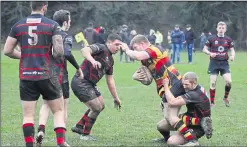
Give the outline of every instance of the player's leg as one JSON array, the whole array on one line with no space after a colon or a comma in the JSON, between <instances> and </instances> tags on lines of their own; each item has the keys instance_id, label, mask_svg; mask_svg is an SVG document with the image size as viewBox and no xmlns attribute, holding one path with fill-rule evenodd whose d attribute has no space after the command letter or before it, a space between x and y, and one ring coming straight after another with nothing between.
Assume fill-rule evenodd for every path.
<instances>
[{"instance_id":1,"label":"player's leg","mask_svg":"<svg viewBox=\"0 0 247 147\"><path fill-rule=\"evenodd\" d=\"M94 124L97 118L100 113L104 108L104 104L102 104L103 100L102 102L103 99L100 93L91 83L86 80L79 80L75 77L74 77L71 83L71 87L74 93L80 101L84 103L89 109L83 116L77 124L77 125L72 128L72 131L79 134L82 134L81 139L86 140L95 140L95 138L93 136L89 135Z\"/></svg>"},{"instance_id":2,"label":"player's leg","mask_svg":"<svg viewBox=\"0 0 247 147\"><path fill-rule=\"evenodd\" d=\"M217 64L220 64L216 61L212 60L210 60L208 71L208 72L210 75L210 89L209 94L210 92L210 98L211 106L215 106L215 99L216 87L216 83L219 72L219 65Z\"/></svg>"},{"instance_id":3,"label":"player's leg","mask_svg":"<svg viewBox=\"0 0 247 147\"><path fill-rule=\"evenodd\" d=\"M182 136L183 136L185 140L192 143L193 144L197 143L197 139L195 135L193 135L193 130L189 129L183 121L179 118L178 117L179 108L177 107L171 107L167 106L169 107L168 110L168 118L166 118L170 121L169 122L174 128L175 129L179 132L180 132Z\"/></svg>"},{"instance_id":4,"label":"player's leg","mask_svg":"<svg viewBox=\"0 0 247 147\"><path fill-rule=\"evenodd\" d=\"M192 126L188 128L193 131L193 137L194 135L197 139L197 140L193 142L189 142L187 141L182 145L178 145L181 146L199 146L198 138L199 140L202 136L206 135L205 134L202 128L197 126Z\"/></svg>"},{"instance_id":5,"label":"player's leg","mask_svg":"<svg viewBox=\"0 0 247 147\"><path fill-rule=\"evenodd\" d=\"M42 88L42 93L44 101L47 103L53 114L54 124L54 130L56 134L56 139L58 147L59 146L64 146L68 144L65 144L65 141L66 125L64 121L64 101L61 85L57 77L51 77L50 79L44 80L40 82L39 87L41 90Z\"/></svg>"},{"instance_id":6,"label":"player's leg","mask_svg":"<svg viewBox=\"0 0 247 147\"><path fill-rule=\"evenodd\" d=\"M208 139L212 137L212 130L213 132L212 123L212 119L209 117L197 118L199 117L192 117L185 114L180 114L179 117L186 125L187 126L201 126L203 129L206 135L206 136Z\"/></svg>"},{"instance_id":7,"label":"player's leg","mask_svg":"<svg viewBox=\"0 0 247 147\"><path fill-rule=\"evenodd\" d=\"M158 142L166 142L170 136L170 131L174 130L172 126L170 125L168 120L167 120L165 116L166 116L167 112L167 105L168 107L167 103L162 102L162 109L164 117L162 120L157 123L157 129L163 137L161 138L157 138L153 139L153 141Z\"/></svg>"},{"instance_id":8,"label":"player's leg","mask_svg":"<svg viewBox=\"0 0 247 147\"><path fill-rule=\"evenodd\" d=\"M34 142L34 119L35 109L37 101L28 101L22 100L21 102L22 106L23 116L23 122L22 129L23 127L24 138L26 145L26 146L30 147L33 146Z\"/></svg>"},{"instance_id":9,"label":"player's leg","mask_svg":"<svg viewBox=\"0 0 247 147\"><path fill-rule=\"evenodd\" d=\"M167 144L170 145L181 145L186 143L187 141L186 140L180 132L177 132L177 133L173 135L168 139Z\"/></svg>"},{"instance_id":10,"label":"player's leg","mask_svg":"<svg viewBox=\"0 0 247 147\"><path fill-rule=\"evenodd\" d=\"M88 87L92 86L85 80L81 80L79 79L75 76L74 76L71 82L71 87L74 94L81 102L85 102L90 100L90 96L88 96L89 94ZM84 114L83 114L81 118L76 124L76 125L71 128L72 132L79 133L77 134L81 134L83 133L83 129L85 124L85 122L88 118L88 115L90 111L89 107Z\"/></svg>"},{"instance_id":11,"label":"player's leg","mask_svg":"<svg viewBox=\"0 0 247 147\"><path fill-rule=\"evenodd\" d=\"M40 93L36 86L36 83L33 81L24 81L20 80L20 84L19 88L20 90L20 94L22 109L23 121L22 125L24 137L24 139L26 146L32 147L34 144L34 135L35 131L34 126L34 119L36 104L38 99L40 95Z\"/></svg>"},{"instance_id":12,"label":"player's leg","mask_svg":"<svg viewBox=\"0 0 247 147\"><path fill-rule=\"evenodd\" d=\"M64 121L66 125L67 123L68 115L68 111L69 99L70 95L69 90L70 90L69 86L69 82L65 82L67 83L63 83L62 86L63 95L64 101L64 112L65 116L64 114Z\"/></svg>"},{"instance_id":13,"label":"player's leg","mask_svg":"<svg viewBox=\"0 0 247 147\"><path fill-rule=\"evenodd\" d=\"M211 106L214 106L215 104L215 99L216 87L216 83L218 75L216 74L210 74L210 96Z\"/></svg>"},{"instance_id":14,"label":"player's leg","mask_svg":"<svg viewBox=\"0 0 247 147\"><path fill-rule=\"evenodd\" d=\"M97 118L102 110L104 109L104 104L103 106L98 96L97 98L90 100L86 102L85 103L90 110L90 113L89 111L87 119L85 119L85 122L81 137L80 138L80 139L85 140L96 140L96 138L90 135L91 131L92 128L95 123ZM102 97L101 95L100 97Z\"/></svg>"},{"instance_id":15,"label":"player's leg","mask_svg":"<svg viewBox=\"0 0 247 147\"><path fill-rule=\"evenodd\" d=\"M43 101L43 103L40 110L39 119L39 124L38 131L37 135L36 140L37 145L41 145L44 138L45 132L45 128L47 121L49 117L50 109L47 103L47 101ZM63 83L62 86L63 95L64 99L64 115L65 113L64 119L65 119L64 121L66 125L67 119L67 113L69 98L68 100L69 96L69 83L67 82L68 83Z\"/></svg>"},{"instance_id":16,"label":"player's leg","mask_svg":"<svg viewBox=\"0 0 247 147\"><path fill-rule=\"evenodd\" d=\"M36 144L39 146L41 146L42 142L44 138L45 132L45 127L49 116L50 110L50 109L46 101L43 101L43 105L42 103L39 114L39 125L37 134L36 139Z\"/></svg>"},{"instance_id":17,"label":"player's leg","mask_svg":"<svg viewBox=\"0 0 247 147\"><path fill-rule=\"evenodd\" d=\"M231 77L231 73L226 73L222 75L225 82L225 90L224 99L223 99L226 106L227 107L229 107L230 106L228 97L231 89L232 81Z\"/></svg>"},{"instance_id":18,"label":"player's leg","mask_svg":"<svg viewBox=\"0 0 247 147\"><path fill-rule=\"evenodd\" d=\"M105 107L104 100L103 96L99 96L98 98L101 104L102 108L102 111Z\"/></svg>"}]
</instances>

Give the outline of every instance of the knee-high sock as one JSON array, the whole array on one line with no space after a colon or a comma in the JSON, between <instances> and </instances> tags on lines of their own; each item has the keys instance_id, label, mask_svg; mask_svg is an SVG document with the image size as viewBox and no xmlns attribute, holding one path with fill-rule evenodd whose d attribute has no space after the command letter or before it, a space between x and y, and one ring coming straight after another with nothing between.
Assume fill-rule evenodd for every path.
<instances>
[{"instance_id":1,"label":"knee-high sock","mask_svg":"<svg viewBox=\"0 0 247 147\"><path fill-rule=\"evenodd\" d=\"M195 140L196 138L192 135L192 131L188 129L186 125L185 125L181 119L174 125L174 128L182 134L187 141Z\"/></svg>"},{"instance_id":2,"label":"knee-high sock","mask_svg":"<svg viewBox=\"0 0 247 147\"><path fill-rule=\"evenodd\" d=\"M76 127L78 127L82 129L85 123L85 121L87 118L90 111L90 109L88 109L83 115L81 119L77 122Z\"/></svg>"},{"instance_id":3,"label":"knee-high sock","mask_svg":"<svg viewBox=\"0 0 247 147\"><path fill-rule=\"evenodd\" d=\"M24 125L23 123L22 129L23 127L24 138L26 145L26 147L33 147L34 143L34 124L32 123L25 123Z\"/></svg>"}]
</instances>

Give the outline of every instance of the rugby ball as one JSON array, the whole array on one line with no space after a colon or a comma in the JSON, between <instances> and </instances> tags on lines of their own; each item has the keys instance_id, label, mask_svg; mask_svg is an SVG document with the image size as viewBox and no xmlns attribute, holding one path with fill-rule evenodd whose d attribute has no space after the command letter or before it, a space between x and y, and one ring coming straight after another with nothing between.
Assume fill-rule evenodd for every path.
<instances>
[{"instance_id":1,"label":"rugby ball","mask_svg":"<svg viewBox=\"0 0 247 147\"><path fill-rule=\"evenodd\" d=\"M141 67L137 69L135 73L133 75L133 79L140 82L145 85L150 85L152 82L153 78L151 73L149 69L145 66L141 66Z\"/></svg>"}]
</instances>

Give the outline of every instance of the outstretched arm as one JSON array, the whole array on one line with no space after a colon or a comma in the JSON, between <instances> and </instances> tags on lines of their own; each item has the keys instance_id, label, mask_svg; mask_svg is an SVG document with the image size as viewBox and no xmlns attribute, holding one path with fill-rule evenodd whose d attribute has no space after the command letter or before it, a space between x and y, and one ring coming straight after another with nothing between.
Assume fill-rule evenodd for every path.
<instances>
[{"instance_id":1,"label":"outstretched arm","mask_svg":"<svg viewBox=\"0 0 247 147\"><path fill-rule=\"evenodd\" d=\"M126 43L122 43L122 46L121 47L123 51L125 51L127 55L131 58L139 61L143 60L148 59L150 58L149 54L145 51L136 51L130 50L127 44Z\"/></svg>"}]
</instances>

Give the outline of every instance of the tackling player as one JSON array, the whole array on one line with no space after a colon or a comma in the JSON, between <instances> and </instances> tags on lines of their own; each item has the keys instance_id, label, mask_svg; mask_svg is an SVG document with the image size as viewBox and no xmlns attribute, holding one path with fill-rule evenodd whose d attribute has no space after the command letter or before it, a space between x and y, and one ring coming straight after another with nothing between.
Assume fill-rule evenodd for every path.
<instances>
[{"instance_id":1,"label":"tackling player","mask_svg":"<svg viewBox=\"0 0 247 147\"><path fill-rule=\"evenodd\" d=\"M182 82L184 88L186 92L185 94L177 97L174 96L170 90L169 86L170 80L167 78L163 80L164 87L165 93L167 99L168 105L174 107L186 105L187 109L187 112L182 115L184 116L191 117L195 117L203 120L205 118L206 121L211 121L209 118L211 114L209 97L207 97L206 92L204 88L198 84L197 80L198 78L196 74L192 72L188 72L183 75ZM184 146L192 146L199 145L198 141L197 140L203 136L207 131L212 131L212 129L213 128L207 128L211 130L204 130L199 124L198 126L190 124L181 126L183 122L182 120L177 119L173 121L177 122L173 127L172 124L167 123L162 125L162 129L165 130L172 130L174 126L174 128L179 131L178 132L177 134L173 135L168 139L167 144L172 145L180 145L184 144ZM190 136L188 131L185 128L193 130L192 133L194 138L194 142L188 142L188 141L184 136L188 135ZM205 123L203 123L203 125L208 125ZM194 120L195 122L199 120Z\"/></svg>"}]
</instances>

